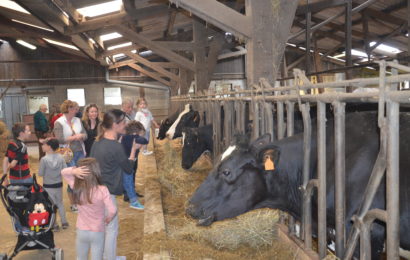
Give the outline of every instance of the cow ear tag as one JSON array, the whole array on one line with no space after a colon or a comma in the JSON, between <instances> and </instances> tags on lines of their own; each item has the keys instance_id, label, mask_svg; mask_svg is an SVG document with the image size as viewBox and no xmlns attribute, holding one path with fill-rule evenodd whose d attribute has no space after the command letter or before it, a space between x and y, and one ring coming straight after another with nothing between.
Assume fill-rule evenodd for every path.
<instances>
[{"instance_id":1,"label":"cow ear tag","mask_svg":"<svg viewBox=\"0 0 410 260\"><path fill-rule=\"evenodd\" d=\"M274 163L271 159L270 157L267 157L264 164L265 171L274 170L275 168Z\"/></svg>"}]
</instances>

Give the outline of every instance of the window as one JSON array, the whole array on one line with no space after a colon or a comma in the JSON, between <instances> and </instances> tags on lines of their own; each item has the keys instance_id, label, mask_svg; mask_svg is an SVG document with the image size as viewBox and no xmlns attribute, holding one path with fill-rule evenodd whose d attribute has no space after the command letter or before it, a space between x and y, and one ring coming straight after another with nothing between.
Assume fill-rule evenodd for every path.
<instances>
[{"instance_id":1,"label":"window","mask_svg":"<svg viewBox=\"0 0 410 260\"><path fill-rule=\"evenodd\" d=\"M79 105L80 106L85 106L85 97L84 88L79 88L81 89L67 89L67 99L73 101L77 102Z\"/></svg>"},{"instance_id":2,"label":"window","mask_svg":"<svg viewBox=\"0 0 410 260\"><path fill-rule=\"evenodd\" d=\"M104 88L104 104L107 105L121 105L122 101L121 94L121 88Z\"/></svg>"},{"instance_id":3,"label":"window","mask_svg":"<svg viewBox=\"0 0 410 260\"><path fill-rule=\"evenodd\" d=\"M30 96L28 99L29 113L32 114L36 113L39 109L40 105L44 104L48 106L46 107L49 108L48 97L46 96Z\"/></svg>"}]
</instances>

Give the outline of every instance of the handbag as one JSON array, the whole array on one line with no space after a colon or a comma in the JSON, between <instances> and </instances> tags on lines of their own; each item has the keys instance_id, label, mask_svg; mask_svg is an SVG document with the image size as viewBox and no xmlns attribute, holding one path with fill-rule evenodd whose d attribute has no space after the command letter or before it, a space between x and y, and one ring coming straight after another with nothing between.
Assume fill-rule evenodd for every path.
<instances>
[{"instance_id":1,"label":"handbag","mask_svg":"<svg viewBox=\"0 0 410 260\"><path fill-rule=\"evenodd\" d=\"M72 161L74 154L70 147L61 147L57 149L57 153L61 154L64 159L66 163L67 164L68 164Z\"/></svg>"}]
</instances>

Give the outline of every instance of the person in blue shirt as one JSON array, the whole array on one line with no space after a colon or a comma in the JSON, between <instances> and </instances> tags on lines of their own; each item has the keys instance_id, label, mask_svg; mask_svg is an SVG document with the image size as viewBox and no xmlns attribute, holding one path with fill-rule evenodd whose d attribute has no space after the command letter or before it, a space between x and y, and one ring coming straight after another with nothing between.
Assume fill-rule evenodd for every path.
<instances>
[{"instance_id":1,"label":"person in blue shirt","mask_svg":"<svg viewBox=\"0 0 410 260\"><path fill-rule=\"evenodd\" d=\"M132 174L124 172L123 175L123 183L125 194L128 198L130 203L130 207L136 209L144 209L144 206L139 202L137 194L135 190L135 177L138 165L138 158L139 148L144 145L148 144L148 140L143 137L145 132L143 125L137 121L133 120L129 121L125 128L126 135L121 136L120 141L124 149L127 156L130 157L130 155L134 141L137 145L138 149L136 150L135 155L134 171Z\"/></svg>"},{"instance_id":2,"label":"person in blue shirt","mask_svg":"<svg viewBox=\"0 0 410 260\"><path fill-rule=\"evenodd\" d=\"M38 138L39 144L39 159L41 159L45 154L42 149L41 147L42 145L41 141L47 137L48 136L46 136L49 130L48 121L45 115L47 111L47 105L43 104L41 104L38 111L34 114L34 126L36 137Z\"/></svg>"}]
</instances>

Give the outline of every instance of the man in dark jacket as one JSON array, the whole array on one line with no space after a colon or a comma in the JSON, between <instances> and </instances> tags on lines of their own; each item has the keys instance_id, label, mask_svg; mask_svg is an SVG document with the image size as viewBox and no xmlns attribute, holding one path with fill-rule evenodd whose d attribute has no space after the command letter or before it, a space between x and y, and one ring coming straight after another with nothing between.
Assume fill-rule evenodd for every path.
<instances>
[{"instance_id":1,"label":"man in dark jacket","mask_svg":"<svg viewBox=\"0 0 410 260\"><path fill-rule=\"evenodd\" d=\"M34 114L34 123L35 133L39 141L39 159L40 159L45 155L41 148L42 143L41 145L40 141L41 139L45 139L47 137L46 135L49 129L48 122L47 118L46 118L45 114L47 111L47 105L43 104L41 104L38 111Z\"/></svg>"}]
</instances>

